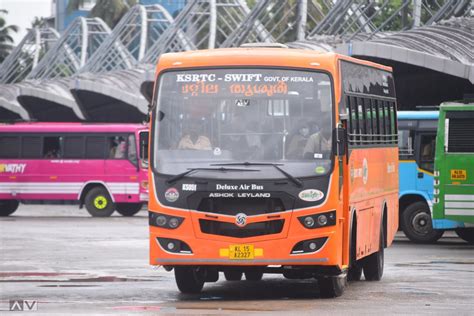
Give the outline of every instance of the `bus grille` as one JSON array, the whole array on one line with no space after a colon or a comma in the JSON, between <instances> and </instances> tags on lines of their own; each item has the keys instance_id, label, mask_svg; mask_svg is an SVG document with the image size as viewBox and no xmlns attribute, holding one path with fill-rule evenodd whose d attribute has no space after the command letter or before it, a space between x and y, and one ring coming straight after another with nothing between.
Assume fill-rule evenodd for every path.
<instances>
[{"instance_id":1,"label":"bus grille","mask_svg":"<svg viewBox=\"0 0 474 316\"><path fill-rule=\"evenodd\" d=\"M279 198L244 199L240 198L203 198L200 202L196 211L229 215L235 216L239 213L246 213L248 216L280 212L286 211L283 201Z\"/></svg>"},{"instance_id":2,"label":"bus grille","mask_svg":"<svg viewBox=\"0 0 474 316\"><path fill-rule=\"evenodd\" d=\"M253 223L248 224L244 227L239 227L232 223L200 219L200 227L202 232L208 234L231 237L238 238L243 238L261 236L266 235L277 234L281 232L283 228L284 224L284 220L275 220L263 222Z\"/></svg>"}]
</instances>

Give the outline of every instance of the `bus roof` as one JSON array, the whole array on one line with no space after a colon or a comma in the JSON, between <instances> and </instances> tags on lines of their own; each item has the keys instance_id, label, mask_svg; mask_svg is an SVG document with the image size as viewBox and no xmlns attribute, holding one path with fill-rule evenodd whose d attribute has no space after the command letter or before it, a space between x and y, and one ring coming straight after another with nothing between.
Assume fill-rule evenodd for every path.
<instances>
[{"instance_id":1,"label":"bus roof","mask_svg":"<svg viewBox=\"0 0 474 316\"><path fill-rule=\"evenodd\" d=\"M161 68L175 68L221 66L238 66L242 67L247 66L279 66L284 65L290 67L315 68L333 68L337 60L341 59L391 72L393 68L371 62L335 53L322 53L311 50L281 48L255 47L241 47L239 48L226 48L207 50L199 50L174 53L169 53L161 55L158 63Z\"/></svg>"},{"instance_id":2,"label":"bus roof","mask_svg":"<svg viewBox=\"0 0 474 316\"><path fill-rule=\"evenodd\" d=\"M112 123L108 124L104 123L73 123L63 122L59 123L39 122L23 122L19 123L0 123L0 133L13 132L17 133L20 132L26 133L31 132L49 132L58 133L62 132L79 133L93 132L102 133L114 133L133 132L138 130L147 129L147 125L143 124L130 124Z\"/></svg>"},{"instance_id":3,"label":"bus roof","mask_svg":"<svg viewBox=\"0 0 474 316\"><path fill-rule=\"evenodd\" d=\"M439 111L398 111L397 114L397 119L400 120L437 120L439 116Z\"/></svg>"}]
</instances>

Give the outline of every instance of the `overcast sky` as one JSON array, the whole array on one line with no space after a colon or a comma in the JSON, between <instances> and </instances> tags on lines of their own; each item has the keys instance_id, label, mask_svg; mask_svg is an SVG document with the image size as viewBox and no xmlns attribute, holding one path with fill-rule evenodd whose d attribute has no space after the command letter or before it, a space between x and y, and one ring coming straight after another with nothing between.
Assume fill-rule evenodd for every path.
<instances>
[{"instance_id":1,"label":"overcast sky","mask_svg":"<svg viewBox=\"0 0 474 316\"><path fill-rule=\"evenodd\" d=\"M36 16L41 17L47 17L51 16L51 4L52 0L0 0L0 9L4 9L10 12L5 18L8 25L14 24L20 27L19 33L13 35L16 44L18 44L27 32L27 28L31 28L31 23Z\"/></svg>"}]
</instances>

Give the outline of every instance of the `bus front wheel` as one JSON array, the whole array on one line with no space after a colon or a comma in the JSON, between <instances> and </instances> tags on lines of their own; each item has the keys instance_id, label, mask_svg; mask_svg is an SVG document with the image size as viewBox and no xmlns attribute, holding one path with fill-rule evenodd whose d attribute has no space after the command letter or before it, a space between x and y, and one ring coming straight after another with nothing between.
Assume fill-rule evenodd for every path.
<instances>
[{"instance_id":1,"label":"bus front wheel","mask_svg":"<svg viewBox=\"0 0 474 316\"><path fill-rule=\"evenodd\" d=\"M115 206L107 190L103 187L94 187L86 194L85 199L85 205L88 212L94 217L107 217L111 215L115 210Z\"/></svg>"},{"instance_id":2,"label":"bus front wheel","mask_svg":"<svg viewBox=\"0 0 474 316\"><path fill-rule=\"evenodd\" d=\"M196 294L200 293L204 285L204 277L202 273L197 268L191 267L175 267L174 269L175 275L175 279L177 286L180 291L185 294Z\"/></svg>"},{"instance_id":3,"label":"bus front wheel","mask_svg":"<svg viewBox=\"0 0 474 316\"><path fill-rule=\"evenodd\" d=\"M470 244L474 244L474 228L459 228L455 230L456 234L462 239L469 243Z\"/></svg>"},{"instance_id":4,"label":"bus front wheel","mask_svg":"<svg viewBox=\"0 0 474 316\"><path fill-rule=\"evenodd\" d=\"M343 294L347 280L345 274L340 276L330 276L318 278L318 283L320 292L320 296L324 298L332 298L341 296Z\"/></svg>"},{"instance_id":5,"label":"bus front wheel","mask_svg":"<svg viewBox=\"0 0 474 316\"><path fill-rule=\"evenodd\" d=\"M378 251L370 255L363 259L363 270L366 281L377 281L381 280L383 274L384 266L384 230L383 225L380 225L379 249Z\"/></svg>"},{"instance_id":6,"label":"bus front wheel","mask_svg":"<svg viewBox=\"0 0 474 316\"><path fill-rule=\"evenodd\" d=\"M17 209L19 205L19 201L15 200L0 200L0 215L1 217L5 217L10 215L14 213Z\"/></svg>"},{"instance_id":7,"label":"bus front wheel","mask_svg":"<svg viewBox=\"0 0 474 316\"><path fill-rule=\"evenodd\" d=\"M117 212L123 216L128 216L126 217L132 216L138 213L141 209L143 205L143 203L115 203Z\"/></svg>"},{"instance_id":8,"label":"bus front wheel","mask_svg":"<svg viewBox=\"0 0 474 316\"><path fill-rule=\"evenodd\" d=\"M442 230L437 230L433 229L432 224L432 220L430 215L430 211L426 203L421 201L412 204L407 207L402 214L402 218L401 225L402 229L407 237L413 242L418 243L433 243L437 241L443 235L444 231Z\"/></svg>"}]
</instances>

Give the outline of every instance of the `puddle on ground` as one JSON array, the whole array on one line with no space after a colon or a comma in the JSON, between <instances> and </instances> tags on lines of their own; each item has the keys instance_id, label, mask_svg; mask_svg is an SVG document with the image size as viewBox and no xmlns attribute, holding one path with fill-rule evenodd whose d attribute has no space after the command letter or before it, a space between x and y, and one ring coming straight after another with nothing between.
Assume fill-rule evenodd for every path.
<instances>
[{"instance_id":1,"label":"puddle on ground","mask_svg":"<svg viewBox=\"0 0 474 316\"><path fill-rule=\"evenodd\" d=\"M138 278L128 277L106 276L86 277L82 278L81 276L87 276L87 273L66 273L44 272L0 272L0 279L0 283L13 282L49 282L47 283L55 282L59 283L70 282L143 282L156 281L162 277L157 276L152 278ZM54 279L54 277L65 277L65 279ZM32 277L38 277L38 279L30 278ZM6 278L2 280L1 278Z\"/></svg>"}]
</instances>

